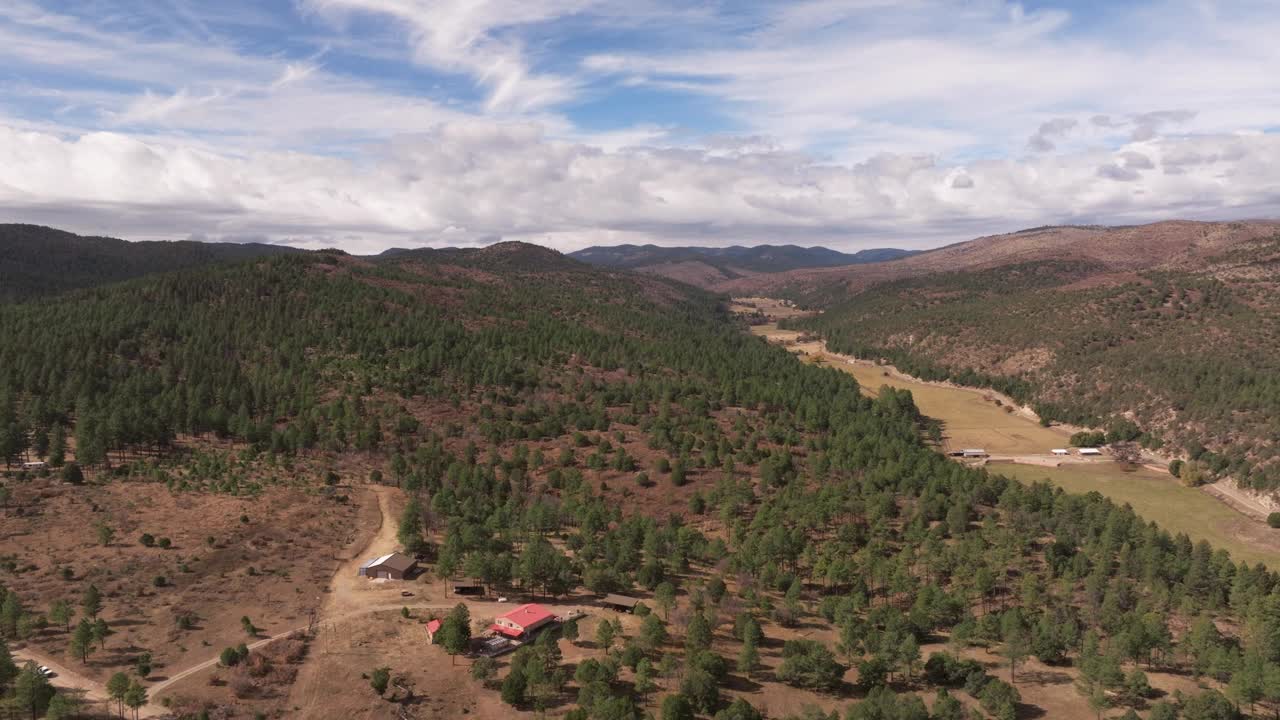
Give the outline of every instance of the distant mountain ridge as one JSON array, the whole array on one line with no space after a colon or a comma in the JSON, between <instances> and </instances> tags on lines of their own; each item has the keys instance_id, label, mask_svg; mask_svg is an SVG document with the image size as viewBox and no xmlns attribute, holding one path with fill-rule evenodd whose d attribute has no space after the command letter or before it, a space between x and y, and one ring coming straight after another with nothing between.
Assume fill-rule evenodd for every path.
<instances>
[{"instance_id":1,"label":"distant mountain ridge","mask_svg":"<svg viewBox=\"0 0 1280 720\"><path fill-rule=\"evenodd\" d=\"M595 246L569 253L569 257L591 264L612 268L633 270L668 277L692 284L705 286L737 278L812 268L823 268L883 262L912 256L918 252L892 248L867 249L854 253L844 253L818 246L774 245L716 247L629 245Z\"/></svg>"},{"instance_id":2,"label":"distant mountain ridge","mask_svg":"<svg viewBox=\"0 0 1280 720\"><path fill-rule=\"evenodd\" d=\"M20 224L0 224L0 302L12 302L123 281L158 272L167 272L270 255L303 252L295 248L255 243L220 243L189 241L164 241L132 242L108 237L84 236L43 226Z\"/></svg>"},{"instance_id":3,"label":"distant mountain ridge","mask_svg":"<svg viewBox=\"0 0 1280 720\"><path fill-rule=\"evenodd\" d=\"M803 268L765 275L749 275L713 283L709 289L741 296L780 294L808 305L821 306L841 301L845 297L882 283L946 272L986 270L1021 263L1053 260L1095 264L1099 274L1122 274L1158 268L1178 269L1199 267L1207 257L1215 256L1235 246L1280 231L1280 222L1263 220L1224 222L1204 222L1172 220L1142 225L1119 226L1073 225L1036 227L952 244L895 260L871 264Z\"/></svg>"},{"instance_id":4,"label":"distant mountain ridge","mask_svg":"<svg viewBox=\"0 0 1280 720\"><path fill-rule=\"evenodd\" d=\"M582 262L557 251L540 245L516 241L505 241L474 248L422 248L414 249L392 248L370 258L375 262L392 264L420 260L432 263L443 263L478 269L502 269L517 272L547 272L565 270L586 269Z\"/></svg>"},{"instance_id":5,"label":"distant mountain ridge","mask_svg":"<svg viewBox=\"0 0 1280 720\"><path fill-rule=\"evenodd\" d=\"M776 272L806 267L825 267L887 261L913 255L916 251L887 248L869 249L850 254L819 246L774 245L713 247L667 247L652 245L628 245L595 246L567 254L571 257L592 264L623 268L632 268L661 263L677 262L694 259L721 261L752 272Z\"/></svg>"}]
</instances>

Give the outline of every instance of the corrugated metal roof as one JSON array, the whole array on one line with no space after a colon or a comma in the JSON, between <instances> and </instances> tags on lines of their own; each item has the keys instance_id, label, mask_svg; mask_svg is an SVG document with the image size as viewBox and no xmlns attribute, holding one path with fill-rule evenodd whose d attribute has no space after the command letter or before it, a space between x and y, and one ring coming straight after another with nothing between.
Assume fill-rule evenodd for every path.
<instances>
[{"instance_id":1,"label":"corrugated metal roof","mask_svg":"<svg viewBox=\"0 0 1280 720\"><path fill-rule=\"evenodd\" d=\"M525 604L499 617L526 628L554 618L554 614L544 607L537 604Z\"/></svg>"},{"instance_id":2,"label":"corrugated metal roof","mask_svg":"<svg viewBox=\"0 0 1280 720\"><path fill-rule=\"evenodd\" d=\"M370 561L361 566L364 569L377 566L381 566L401 572L404 572L410 569L416 564L416 560L411 557L397 552L393 552Z\"/></svg>"}]
</instances>

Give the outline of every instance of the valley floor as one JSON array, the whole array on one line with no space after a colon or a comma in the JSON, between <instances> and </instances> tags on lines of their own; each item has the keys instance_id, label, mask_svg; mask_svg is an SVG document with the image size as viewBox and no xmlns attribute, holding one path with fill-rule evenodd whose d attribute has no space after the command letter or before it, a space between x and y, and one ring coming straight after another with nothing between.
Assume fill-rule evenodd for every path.
<instances>
[{"instance_id":1,"label":"valley floor","mask_svg":"<svg viewBox=\"0 0 1280 720\"><path fill-rule=\"evenodd\" d=\"M1174 533L1185 533L1194 540L1204 540L1230 551L1236 559L1280 568L1280 532L1267 527L1257 502L1248 497L1237 499L1218 484L1197 490L1182 486L1162 468L1167 459L1152 456L1137 472L1129 472L1108 458L1093 460L1073 456L1065 459L1052 455L1051 449L1068 447L1068 438L1077 428L1041 426L1035 414L993 391L918 380L899 372L896 368L830 352L822 340L810 339L771 323L752 326L752 333L784 346L810 362L824 363L853 375L870 395L884 385L909 390L922 413L943 423L944 433L942 449L981 448L991 454L991 468L1023 482L1047 480L1072 492L1098 492L1120 503L1129 503L1138 514ZM752 306L770 314L757 297Z\"/></svg>"}]
</instances>

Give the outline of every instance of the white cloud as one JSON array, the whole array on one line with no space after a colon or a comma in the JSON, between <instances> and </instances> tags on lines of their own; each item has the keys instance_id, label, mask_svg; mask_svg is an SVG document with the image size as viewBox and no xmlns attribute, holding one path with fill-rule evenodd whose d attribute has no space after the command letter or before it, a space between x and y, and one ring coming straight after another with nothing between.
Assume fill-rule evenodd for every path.
<instances>
[{"instance_id":1,"label":"white cloud","mask_svg":"<svg viewBox=\"0 0 1280 720\"><path fill-rule=\"evenodd\" d=\"M361 161L297 153L262 152L240 157L100 132L70 138L0 127L0 207L13 220L58 213L72 229L150 237L182 237L193 231L213 237L256 235L315 247L337 241L357 252L413 243L461 244L499 237L530 239L567 249L602 240L677 242L763 242L801 239L847 247L890 240L912 245L1049 221L1158 219L1170 215L1201 216L1273 213L1280 202L1272 171L1280 164L1280 137L1264 135L1163 139L1120 150L973 162L959 169L926 156L882 155L851 167L825 164L801 154L759 146L745 153L683 149L632 148L615 152L548 138L537 124L469 122L443 124L422 135L400 138ZM1140 172L1149 166L1178 172Z\"/></svg>"},{"instance_id":2,"label":"white cloud","mask_svg":"<svg viewBox=\"0 0 1280 720\"><path fill-rule=\"evenodd\" d=\"M790 242L923 244L1056 221L1127 222L1176 216L1276 215L1280 88L1262 68L1280 66L1280 17L1268 1L1244 0L1211 8L1193 0L1113 4L1089 19L1000 0L819 0L692 4L663 0L296 0L298 27L273 28L253 42L224 36L231 10L183 0L176 14L151 5L101 16L50 11L32 0L0 2L0 89L8 101L0 114L0 208L10 217L129 237L257 237L314 246L337 242L359 251L421 242L461 244L508 236L573 248L591 242ZM267 27L281 18L261 8L243 22Z\"/></svg>"},{"instance_id":3,"label":"white cloud","mask_svg":"<svg viewBox=\"0 0 1280 720\"><path fill-rule=\"evenodd\" d=\"M1064 136L1078 126L1078 122L1073 118L1056 118L1042 124L1037 131L1029 140L1028 145L1035 152L1047 152L1056 149L1055 140Z\"/></svg>"},{"instance_id":4,"label":"white cloud","mask_svg":"<svg viewBox=\"0 0 1280 720\"><path fill-rule=\"evenodd\" d=\"M362 13L388 16L404 24L408 29L415 61L434 68L469 75L489 89L486 108L492 111L528 111L553 105L568 98L573 92L573 79L559 75L532 71L526 50L518 39L500 31L549 22L586 10L593 4L592 0L544 0L538 3L519 0L303 0L303 5L325 16L340 19L347 13Z\"/></svg>"},{"instance_id":5,"label":"white cloud","mask_svg":"<svg viewBox=\"0 0 1280 720\"><path fill-rule=\"evenodd\" d=\"M1088 20L1100 26L1081 32L1076 19L1063 12L1024 12L1018 3L998 1L915 0L906 4L864 0L819 0L783 5L763 21L757 33L727 42L708 41L682 51L657 54L604 51L583 61L587 71L669 83L716 101L751 133L769 133L791 145L844 143L863 158L878 151L877 138L862 131L877 124L928 129L915 138L917 152L951 152L963 149L936 143L940 129L971 139L967 147L1011 154L1019 152L1027 129L1057 117L1131 116L1135 139L1144 139L1165 126L1181 122L1183 131L1216 133L1273 126L1280 115L1280 88L1259 68L1280 66L1280 46L1268 38L1280 33L1280 18L1271 2L1232 2L1230 11L1203 18L1197 3L1175 0L1107 4ZM1141 115L1162 108L1177 108L1177 114Z\"/></svg>"}]
</instances>

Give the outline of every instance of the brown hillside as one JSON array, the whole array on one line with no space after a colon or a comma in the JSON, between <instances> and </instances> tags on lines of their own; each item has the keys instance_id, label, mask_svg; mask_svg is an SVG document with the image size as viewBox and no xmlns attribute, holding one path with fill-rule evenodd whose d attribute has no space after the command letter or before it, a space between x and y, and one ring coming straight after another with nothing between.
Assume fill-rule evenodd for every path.
<instances>
[{"instance_id":1,"label":"brown hillside","mask_svg":"<svg viewBox=\"0 0 1280 720\"><path fill-rule=\"evenodd\" d=\"M747 270L731 267L732 274L707 262L692 260L688 261L657 263L636 268L637 272L665 277L698 287L709 288L734 279L749 279L757 274Z\"/></svg>"},{"instance_id":2,"label":"brown hillside","mask_svg":"<svg viewBox=\"0 0 1280 720\"><path fill-rule=\"evenodd\" d=\"M1197 261L1256 238L1272 234L1280 229L1278 221L1199 222L1175 220L1137 226L1113 227L1086 227L1068 226L1040 228L966 241L900 260L874 264L800 270L729 280L716 284L713 289L737 295L768 295L784 288L801 297L814 291L859 290L878 283L946 271L986 269L1023 262L1046 260L1090 260L1103 266L1108 272L1123 272L1161 267L1180 268L1194 265Z\"/></svg>"}]
</instances>

